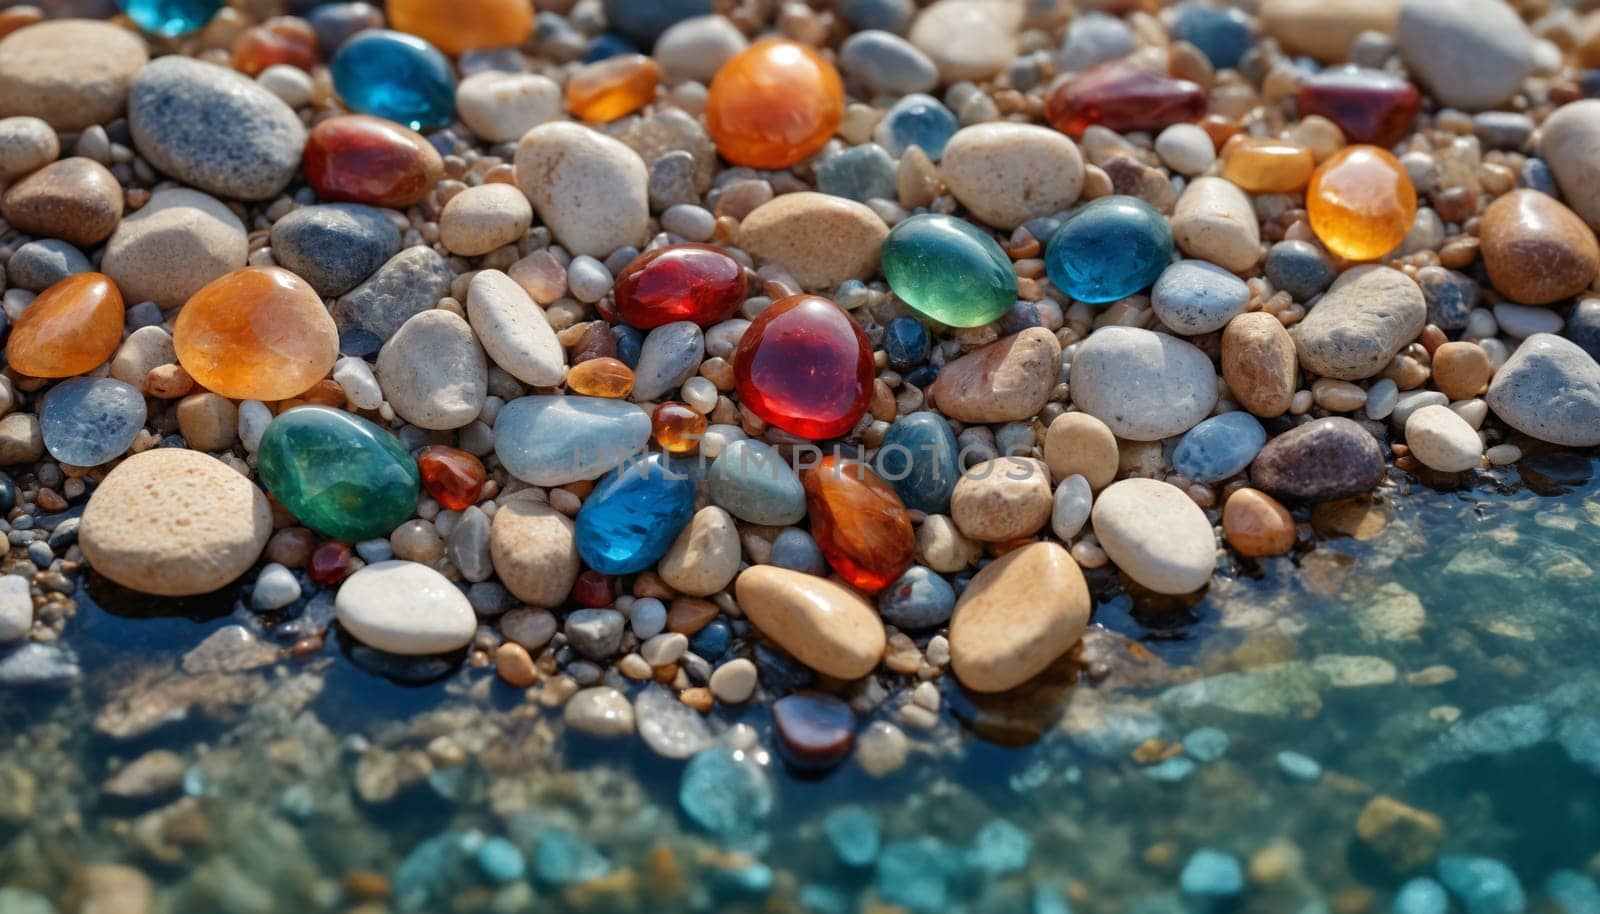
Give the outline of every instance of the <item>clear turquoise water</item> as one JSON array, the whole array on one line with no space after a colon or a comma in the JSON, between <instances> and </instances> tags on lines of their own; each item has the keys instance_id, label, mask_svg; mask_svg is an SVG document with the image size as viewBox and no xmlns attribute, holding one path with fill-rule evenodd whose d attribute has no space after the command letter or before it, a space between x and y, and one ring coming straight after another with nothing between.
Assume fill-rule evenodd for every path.
<instances>
[{"instance_id":1,"label":"clear turquoise water","mask_svg":"<svg viewBox=\"0 0 1600 914\"><path fill-rule=\"evenodd\" d=\"M638 742L602 743L562 732L559 715L494 684L488 671L457 671L427 685L407 688L361 670L334 643L319 657L213 681L184 717L127 740L108 735L130 695L146 695L201 638L229 622L229 605L83 603L65 633L87 672L70 690L0 693L0 883L57 898L81 860L131 862L155 880L157 912L401 911L401 901L367 909L342 883L358 871L438 892L415 911L865 911L886 898L909 910L992 912L1206 911L1211 903L1179 888L1186 865L1202 850L1228 855L1244 870L1243 891L1219 909L1259 912L1386 911L1407 877L1436 873L1436 854L1486 856L1509 866L1533 911L1580 912L1600 842L1600 607L1593 581L1600 508L1592 460L1551 453L1481 478L1473 487L1437 490L1397 472L1376 508L1389 522L1371 539L1329 535L1291 559L1228 567L1201 600L1137 602L1104 572L1091 577L1099 603L1091 675L1059 675L1018 694L979 702L942 680L940 723L931 733L907 727L914 748L900 772L875 780L852 762L821 778L798 778L768 759L773 811L755 838L724 848L683 814L677 799L684 763L656 758ZM1379 794L1438 816L1442 831L1410 872L1356 837L1358 815ZM119 765L157 747L178 752L188 767L181 790L153 801L109 801L98 787ZM415 852L433 837L447 851L472 832L509 838L538 874L497 885L476 858ZM853 806L881 827L882 850L864 867L841 862L821 823ZM712 715L717 729L742 720L766 735L766 712L753 707ZM1202 727L1226 734L1226 752L1210 759ZM1450 910L1507 913L1481 895ZM1190 889L1208 872L1205 853L1190 869ZM875 717L897 720L893 699ZM599 882L560 884L603 872Z\"/></svg>"}]
</instances>

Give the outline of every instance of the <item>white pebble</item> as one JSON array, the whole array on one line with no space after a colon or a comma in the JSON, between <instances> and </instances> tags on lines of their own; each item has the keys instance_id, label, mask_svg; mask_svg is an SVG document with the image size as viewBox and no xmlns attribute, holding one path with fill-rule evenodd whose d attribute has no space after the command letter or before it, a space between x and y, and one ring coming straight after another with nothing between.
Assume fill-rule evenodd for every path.
<instances>
[{"instance_id":1,"label":"white pebble","mask_svg":"<svg viewBox=\"0 0 1600 914\"><path fill-rule=\"evenodd\" d=\"M600 300L609 292L613 284L613 277L602 262L584 254L573 258L568 267L568 279L569 289L574 297L585 303L592 303Z\"/></svg>"},{"instance_id":2,"label":"white pebble","mask_svg":"<svg viewBox=\"0 0 1600 914\"><path fill-rule=\"evenodd\" d=\"M349 403L359 409L374 410L380 407L383 402L382 390L369 364L363 359L356 357L344 357L336 362L332 376L339 385Z\"/></svg>"},{"instance_id":3,"label":"white pebble","mask_svg":"<svg viewBox=\"0 0 1600 914\"><path fill-rule=\"evenodd\" d=\"M656 637L664 631L667 619L667 609L660 599L651 597L635 599L629 611L630 625L635 635L646 640Z\"/></svg>"},{"instance_id":4,"label":"white pebble","mask_svg":"<svg viewBox=\"0 0 1600 914\"><path fill-rule=\"evenodd\" d=\"M1398 400L1399 392L1396 382L1391 379L1383 379L1371 386L1367 394L1365 412L1368 418L1374 420L1382 420L1388 417L1393 411Z\"/></svg>"},{"instance_id":5,"label":"white pebble","mask_svg":"<svg viewBox=\"0 0 1600 914\"><path fill-rule=\"evenodd\" d=\"M718 667L712 674L709 681L709 686L713 694L718 700L728 704L739 704L749 700L754 693L758 681L757 668L753 662L745 658L737 658Z\"/></svg>"},{"instance_id":6,"label":"white pebble","mask_svg":"<svg viewBox=\"0 0 1600 914\"><path fill-rule=\"evenodd\" d=\"M688 648L688 639L684 634L675 632L659 634L648 639L639 647L639 654L652 668L656 669L672 665L684 656Z\"/></svg>"},{"instance_id":7,"label":"white pebble","mask_svg":"<svg viewBox=\"0 0 1600 914\"><path fill-rule=\"evenodd\" d=\"M1078 473L1065 478L1058 486L1054 495L1051 526L1057 537L1064 541L1069 541L1079 533L1089 518L1092 507L1092 490L1086 478Z\"/></svg>"},{"instance_id":8,"label":"white pebble","mask_svg":"<svg viewBox=\"0 0 1600 914\"><path fill-rule=\"evenodd\" d=\"M713 382L702 376L688 378L681 386L680 393L683 401L696 412L706 416L715 408L718 399L718 391Z\"/></svg>"},{"instance_id":9,"label":"white pebble","mask_svg":"<svg viewBox=\"0 0 1600 914\"><path fill-rule=\"evenodd\" d=\"M299 68L285 64L275 64L262 71L257 77L257 82L292 108L298 109L307 105L312 101L313 83L311 76Z\"/></svg>"},{"instance_id":10,"label":"white pebble","mask_svg":"<svg viewBox=\"0 0 1600 914\"><path fill-rule=\"evenodd\" d=\"M240 441L248 452L256 452L263 434L273 418L271 411L264 403L254 400L247 400L240 403L238 411L238 421Z\"/></svg>"},{"instance_id":11,"label":"white pebble","mask_svg":"<svg viewBox=\"0 0 1600 914\"><path fill-rule=\"evenodd\" d=\"M288 568L278 563L268 563L262 570L255 583L252 593L252 604L256 610L269 611L280 609L293 603L300 598L302 590L299 582Z\"/></svg>"},{"instance_id":12,"label":"white pebble","mask_svg":"<svg viewBox=\"0 0 1600 914\"><path fill-rule=\"evenodd\" d=\"M1191 124L1177 124L1168 127L1160 133L1155 142L1156 151L1163 162L1174 171L1191 176L1201 174L1215 162L1216 152L1210 136L1201 127Z\"/></svg>"}]
</instances>

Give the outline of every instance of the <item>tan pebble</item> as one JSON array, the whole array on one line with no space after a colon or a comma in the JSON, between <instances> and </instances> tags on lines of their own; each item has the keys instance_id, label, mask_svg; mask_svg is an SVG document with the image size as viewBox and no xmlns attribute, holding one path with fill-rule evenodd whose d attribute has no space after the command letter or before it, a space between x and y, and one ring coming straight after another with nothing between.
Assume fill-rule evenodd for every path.
<instances>
[{"instance_id":1,"label":"tan pebble","mask_svg":"<svg viewBox=\"0 0 1600 914\"><path fill-rule=\"evenodd\" d=\"M1432 376L1437 388L1452 400L1466 400L1477 396L1485 391L1493 373L1493 366L1485 350L1474 342L1446 342L1434 352L1432 359Z\"/></svg>"},{"instance_id":2,"label":"tan pebble","mask_svg":"<svg viewBox=\"0 0 1600 914\"><path fill-rule=\"evenodd\" d=\"M516 186L495 183L472 187L452 197L440 216L440 240L451 253L466 256L478 256L519 240L532 224L533 210L526 196Z\"/></svg>"},{"instance_id":3,"label":"tan pebble","mask_svg":"<svg viewBox=\"0 0 1600 914\"><path fill-rule=\"evenodd\" d=\"M952 671L966 688L981 692L996 692L1014 688L1035 676L1078 642L1086 628L1091 604L1086 584L1076 562L1058 543L1040 542L1014 550L995 560L973 577L957 603L951 621L949 639Z\"/></svg>"},{"instance_id":4,"label":"tan pebble","mask_svg":"<svg viewBox=\"0 0 1600 914\"><path fill-rule=\"evenodd\" d=\"M715 506L708 506L699 510L679 534L671 547L659 563L658 572L663 581L679 592L695 596L708 596L726 588L738 570L741 554L741 546L734 519L726 510Z\"/></svg>"},{"instance_id":5,"label":"tan pebble","mask_svg":"<svg viewBox=\"0 0 1600 914\"><path fill-rule=\"evenodd\" d=\"M946 365L930 389L934 401L941 412L960 421L979 423L1019 421L1032 417L1045 405L1055 385L1061 359L1061 347L1054 334L1039 326L993 342Z\"/></svg>"},{"instance_id":6,"label":"tan pebble","mask_svg":"<svg viewBox=\"0 0 1600 914\"><path fill-rule=\"evenodd\" d=\"M193 378L179 364L173 363L154 367L146 376L143 388L148 395L162 399L177 399L188 395L194 388Z\"/></svg>"},{"instance_id":7,"label":"tan pebble","mask_svg":"<svg viewBox=\"0 0 1600 914\"><path fill-rule=\"evenodd\" d=\"M1006 542L1031 536L1049 521L1053 503L1048 468L1038 459L1008 457L984 461L966 470L956 484L951 498L951 516L962 533L973 539L988 542Z\"/></svg>"},{"instance_id":8,"label":"tan pebble","mask_svg":"<svg viewBox=\"0 0 1600 914\"><path fill-rule=\"evenodd\" d=\"M1550 195L1530 189L1517 189L1498 198L1483 213L1479 233L1482 257L1490 279L1496 289L1513 302L1532 305L1549 304L1579 293L1589 286L1600 269L1600 246L1593 231L1574 212Z\"/></svg>"},{"instance_id":9,"label":"tan pebble","mask_svg":"<svg viewBox=\"0 0 1600 914\"><path fill-rule=\"evenodd\" d=\"M1393 32L1400 5L1399 0L1348 0L1334 5L1318 0L1264 0L1259 11L1263 30L1281 43L1292 53L1309 55L1325 63L1341 62L1347 59L1351 44L1362 31L1373 31L1389 34Z\"/></svg>"},{"instance_id":10,"label":"tan pebble","mask_svg":"<svg viewBox=\"0 0 1600 914\"><path fill-rule=\"evenodd\" d=\"M916 536L918 561L935 571L948 574L961 571L977 562L982 554L982 547L962 534L952 519L945 515L928 515L917 529Z\"/></svg>"},{"instance_id":11,"label":"tan pebble","mask_svg":"<svg viewBox=\"0 0 1600 914\"><path fill-rule=\"evenodd\" d=\"M39 236L61 239L82 248L89 248L108 238L120 223L123 212L123 195L119 182L106 167L89 158L73 157L49 164L8 188L0 199L0 215L14 228Z\"/></svg>"},{"instance_id":12,"label":"tan pebble","mask_svg":"<svg viewBox=\"0 0 1600 914\"><path fill-rule=\"evenodd\" d=\"M889 229L882 219L866 205L840 197L812 192L786 193L758 206L744 218L739 228L739 246L761 264L773 263L784 267L808 290L830 289L847 279L869 280L877 271L879 252Z\"/></svg>"},{"instance_id":13,"label":"tan pebble","mask_svg":"<svg viewBox=\"0 0 1600 914\"><path fill-rule=\"evenodd\" d=\"M496 671L500 678L515 688L528 688L538 680L538 673L531 656L525 648L514 642L504 642L496 650L494 656Z\"/></svg>"},{"instance_id":14,"label":"tan pebble","mask_svg":"<svg viewBox=\"0 0 1600 914\"><path fill-rule=\"evenodd\" d=\"M964 127L950 138L940 164L940 174L954 196L979 220L1001 229L1011 230L1030 219L1066 210L1077 200L1084 185L1084 159L1070 139L1055 131L1041 126L1006 122L993 122Z\"/></svg>"},{"instance_id":15,"label":"tan pebble","mask_svg":"<svg viewBox=\"0 0 1600 914\"><path fill-rule=\"evenodd\" d=\"M218 451L230 448L236 439L238 430L238 409L231 400L208 391L184 397L178 404L177 415L180 432L192 449L203 451Z\"/></svg>"},{"instance_id":16,"label":"tan pebble","mask_svg":"<svg viewBox=\"0 0 1600 914\"><path fill-rule=\"evenodd\" d=\"M147 46L137 33L110 22L63 18L26 26L0 39L0 117L31 115L49 122L57 131L77 131L115 119L124 109L132 80L149 59Z\"/></svg>"},{"instance_id":17,"label":"tan pebble","mask_svg":"<svg viewBox=\"0 0 1600 914\"><path fill-rule=\"evenodd\" d=\"M1053 478L1059 481L1074 475L1082 475L1088 482L1092 490L1099 491L1115 479L1119 463L1118 441L1107 425L1087 412L1065 412L1050 423L1045 435L1043 456Z\"/></svg>"},{"instance_id":18,"label":"tan pebble","mask_svg":"<svg viewBox=\"0 0 1600 914\"><path fill-rule=\"evenodd\" d=\"M760 632L814 671L850 681L869 674L882 658L887 640L874 608L854 592L829 580L774 566L754 566L741 573L734 584L740 608Z\"/></svg>"},{"instance_id":19,"label":"tan pebble","mask_svg":"<svg viewBox=\"0 0 1600 914\"><path fill-rule=\"evenodd\" d=\"M728 704L740 704L746 702L753 696L758 681L756 665L746 658L737 658L721 665L713 672L708 683L712 693L718 700Z\"/></svg>"},{"instance_id":20,"label":"tan pebble","mask_svg":"<svg viewBox=\"0 0 1600 914\"><path fill-rule=\"evenodd\" d=\"M1208 585L1216 563L1216 548L1213 530L1203 511L1181 490L1166 482L1136 477L1115 483L1100 494L1092 508L1091 518L1097 540L1118 568L1142 586L1161 594L1187 594Z\"/></svg>"},{"instance_id":21,"label":"tan pebble","mask_svg":"<svg viewBox=\"0 0 1600 914\"><path fill-rule=\"evenodd\" d=\"M567 517L548 506L523 498L500 505L494 516L489 545L495 571L507 588L519 599L537 607L552 607L560 605L570 593L579 571L580 561L576 548L574 525Z\"/></svg>"},{"instance_id":22,"label":"tan pebble","mask_svg":"<svg viewBox=\"0 0 1600 914\"><path fill-rule=\"evenodd\" d=\"M1312 392L1315 402L1323 408L1336 413L1347 413L1356 411L1364 407L1367 395L1365 390L1352 382L1323 378L1313 383Z\"/></svg>"},{"instance_id":23,"label":"tan pebble","mask_svg":"<svg viewBox=\"0 0 1600 914\"><path fill-rule=\"evenodd\" d=\"M1225 504L1222 518L1224 535L1229 545L1242 556L1259 557L1285 555L1292 549L1296 540L1295 524L1287 509L1280 503L1265 493L1252 488L1242 488L1234 491Z\"/></svg>"},{"instance_id":24,"label":"tan pebble","mask_svg":"<svg viewBox=\"0 0 1600 914\"><path fill-rule=\"evenodd\" d=\"M1193 180L1178 200L1171 221L1174 240L1188 256L1210 261L1238 273L1243 273L1254 267L1262 257L1259 227L1250 199L1234 184L1218 177L1201 177Z\"/></svg>"}]
</instances>

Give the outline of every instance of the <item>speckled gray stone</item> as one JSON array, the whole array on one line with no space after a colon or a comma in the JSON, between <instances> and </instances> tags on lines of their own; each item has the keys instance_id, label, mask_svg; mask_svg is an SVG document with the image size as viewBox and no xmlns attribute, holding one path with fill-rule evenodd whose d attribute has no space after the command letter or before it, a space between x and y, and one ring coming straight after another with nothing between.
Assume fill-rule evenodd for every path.
<instances>
[{"instance_id":1,"label":"speckled gray stone","mask_svg":"<svg viewBox=\"0 0 1600 914\"><path fill-rule=\"evenodd\" d=\"M696 371L704 355L704 334L696 324L686 321L679 321L654 328L645 338L635 373L635 381L631 399L641 402L655 400L678 387Z\"/></svg>"},{"instance_id":2,"label":"speckled gray stone","mask_svg":"<svg viewBox=\"0 0 1600 914\"><path fill-rule=\"evenodd\" d=\"M1539 439L1557 444L1580 447L1600 445L1600 365L1575 342L1552 334L1539 333L1528 337L1495 374L1486 396L1489 406L1500 419L1519 431Z\"/></svg>"},{"instance_id":3,"label":"speckled gray stone","mask_svg":"<svg viewBox=\"0 0 1600 914\"><path fill-rule=\"evenodd\" d=\"M331 310L339 331L341 352L348 355L368 356L374 353L412 316L435 307L439 300L449 294L453 274L444 258L430 247L414 246L403 250L388 260L370 277L339 300Z\"/></svg>"},{"instance_id":4,"label":"speckled gray stone","mask_svg":"<svg viewBox=\"0 0 1600 914\"><path fill-rule=\"evenodd\" d=\"M89 259L73 245L58 239L41 239L25 244L18 248L5 265L5 279L10 286L38 292L71 275L87 272L92 268Z\"/></svg>"},{"instance_id":5,"label":"speckled gray stone","mask_svg":"<svg viewBox=\"0 0 1600 914\"><path fill-rule=\"evenodd\" d=\"M385 210L359 204L340 203L299 208L272 225L270 241L275 262L304 278L324 299L342 295L370 276L400 250L401 235Z\"/></svg>"}]
</instances>

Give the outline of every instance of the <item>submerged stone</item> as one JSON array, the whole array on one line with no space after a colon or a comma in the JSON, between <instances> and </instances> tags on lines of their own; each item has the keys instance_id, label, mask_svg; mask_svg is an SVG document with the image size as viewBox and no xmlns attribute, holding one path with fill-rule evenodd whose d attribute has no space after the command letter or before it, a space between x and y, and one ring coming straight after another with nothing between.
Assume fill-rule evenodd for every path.
<instances>
[{"instance_id":1,"label":"submerged stone","mask_svg":"<svg viewBox=\"0 0 1600 914\"><path fill-rule=\"evenodd\" d=\"M744 752L718 745L697 753L685 767L679 789L679 803L691 820L726 843L748 842L759 837L765 829L775 801L773 788L765 771Z\"/></svg>"}]
</instances>

